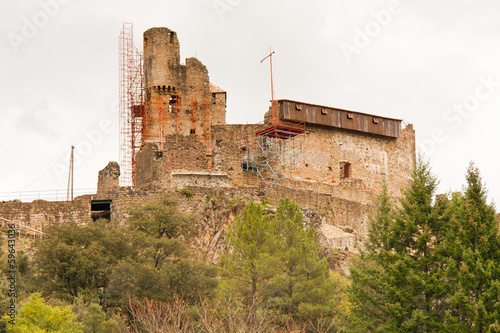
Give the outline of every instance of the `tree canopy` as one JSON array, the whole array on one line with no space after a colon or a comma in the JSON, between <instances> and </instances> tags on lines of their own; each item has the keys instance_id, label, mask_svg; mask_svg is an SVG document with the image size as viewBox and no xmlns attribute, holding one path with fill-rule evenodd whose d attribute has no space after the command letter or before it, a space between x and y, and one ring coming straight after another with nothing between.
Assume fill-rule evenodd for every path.
<instances>
[{"instance_id":1,"label":"tree canopy","mask_svg":"<svg viewBox=\"0 0 500 333\"><path fill-rule=\"evenodd\" d=\"M369 234L366 241L366 249L351 267L352 284L350 290L350 299L353 305L353 326L355 331L378 332L477 332L498 331L498 298L500 249L498 228L493 207L486 203L486 196L478 170L471 164L467 171L467 184L463 195L454 195L451 200L435 196L437 181L426 163L419 161L398 205L392 205L385 189L378 198L376 213L370 219Z\"/></svg>"},{"instance_id":2,"label":"tree canopy","mask_svg":"<svg viewBox=\"0 0 500 333\"><path fill-rule=\"evenodd\" d=\"M248 304L254 304L256 299L260 301L260 306L270 310L278 323L313 321L324 316L331 319L338 313L339 304L336 293L342 286L330 276L326 260L321 258L321 248L315 240L314 228L305 226L302 213L296 203L287 198L280 201L273 217L265 210L263 205L250 202L231 228L228 239L232 252L224 257L223 264L223 286L231 293L240 297Z\"/></svg>"}]
</instances>

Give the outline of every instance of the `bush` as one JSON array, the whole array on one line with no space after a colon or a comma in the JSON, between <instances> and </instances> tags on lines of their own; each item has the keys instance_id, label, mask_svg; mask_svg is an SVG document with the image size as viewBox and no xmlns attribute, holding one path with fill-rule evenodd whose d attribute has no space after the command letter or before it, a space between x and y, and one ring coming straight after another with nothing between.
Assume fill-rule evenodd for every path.
<instances>
[{"instance_id":1,"label":"bush","mask_svg":"<svg viewBox=\"0 0 500 333\"><path fill-rule=\"evenodd\" d=\"M183 188L182 191L183 194L187 196L185 197L189 197L188 198L193 196L193 195L192 191L186 188Z\"/></svg>"}]
</instances>

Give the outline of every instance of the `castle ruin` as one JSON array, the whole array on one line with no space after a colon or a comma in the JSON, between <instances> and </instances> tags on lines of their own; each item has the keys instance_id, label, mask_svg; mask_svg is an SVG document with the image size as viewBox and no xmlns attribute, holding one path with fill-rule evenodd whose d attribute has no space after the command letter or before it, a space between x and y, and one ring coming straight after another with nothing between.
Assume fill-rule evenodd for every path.
<instances>
[{"instance_id":1,"label":"castle ruin","mask_svg":"<svg viewBox=\"0 0 500 333\"><path fill-rule=\"evenodd\" d=\"M119 221L125 220L130 204L149 200L163 191L177 191L184 210L193 211L208 196L215 194L227 196L231 200L243 197L275 203L282 197L289 196L303 208L316 210L327 217L328 224L343 228L357 235L365 233L368 216L384 179L391 197L399 197L415 163L415 133L411 124L403 124L402 120L287 99L273 100L261 124L226 124L226 91L209 82L208 69L197 58L187 58L182 65L180 58L180 46L177 33L167 28L152 28L144 32L140 97L125 105L132 135L130 153L125 155L131 165L133 186L120 186L120 168L125 168L114 161L98 173L98 193L63 203L38 201L30 203L13 201L0 204L0 216L34 228L42 229L53 223L87 223L100 215ZM211 243L219 230L215 227L206 238L205 243ZM194 194L191 198L183 197L180 191L188 189Z\"/></svg>"}]
</instances>

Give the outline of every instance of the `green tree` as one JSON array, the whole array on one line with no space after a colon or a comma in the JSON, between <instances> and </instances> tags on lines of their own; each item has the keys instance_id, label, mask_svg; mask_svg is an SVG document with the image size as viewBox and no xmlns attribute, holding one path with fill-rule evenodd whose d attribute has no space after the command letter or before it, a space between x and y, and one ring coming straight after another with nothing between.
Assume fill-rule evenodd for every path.
<instances>
[{"instance_id":1,"label":"green tree","mask_svg":"<svg viewBox=\"0 0 500 333\"><path fill-rule=\"evenodd\" d=\"M384 190L380 199L377 213L372 220L369 232L367 251L363 256L369 260L351 269L352 275L351 299L354 304L354 323L365 322L365 331L395 332L423 332L443 330L443 323L447 307L446 299L448 284L445 277L448 262L443 254L445 234L449 227L444 205L440 202L434 203L434 198L437 182L426 163L419 161L413 171L411 179L400 200L400 204L392 215L387 194ZM369 274L374 278L369 282Z\"/></svg>"},{"instance_id":2,"label":"green tree","mask_svg":"<svg viewBox=\"0 0 500 333\"><path fill-rule=\"evenodd\" d=\"M234 295L242 299L249 312L255 311L256 300L262 311L271 311L276 321L281 324L297 322L304 326L309 322L314 326L318 320L332 320L341 307L345 307L339 296L344 285L335 280L330 276L326 260L320 258L321 248L316 242L314 228L305 226L302 213L297 205L289 199L282 199L272 219L262 204L249 203L244 210L241 217L237 218L228 235L228 241L232 251L223 258L223 285Z\"/></svg>"},{"instance_id":3,"label":"green tree","mask_svg":"<svg viewBox=\"0 0 500 333\"><path fill-rule=\"evenodd\" d=\"M275 273L275 264L269 254L269 243L270 219L262 204L257 204L253 202L249 202L243 211L241 217L237 216L235 222L229 230L227 238L228 243L233 251L223 256L221 264L222 269L223 285L228 288L230 293L238 298L243 300L245 304L250 304L264 295L266 287L269 283L269 279Z\"/></svg>"},{"instance_id":4,"label":"green tree","mask_svg":"<svg viewBox=\"0 0 500 333\"><path fill-rule=\"evenodd\" d=\"M366 251L361 252L359 256L354 258L351 262L350 270L352 283L349 288L348 298L352 304L352 325L358 332L382 331L377 329L390 320L390 313L386 307L389 301L389 297L385 293L386 289L386 285L384 281L385 272L382 263L389 252L392 251L389 241L391 234L391 227L393 223L393 213L394 209L387 191L387 186L385 182L382 185L382 191L375 202L376 212L370 217L368 225L368 236L365 241Z\"/></svg>"},{"instance_id":5,"label":"green tree","mask_svg":"<svg viewBox=\"0 0 500 333\"><path fill-rule=\"evenodd\" d=\"M447 319L457 332L496 332L500 331L500 278L500 268L498 264L500 260L500 243L498 222L496 220L494 207L486 203L487 197L478 169L471 163L468 168L466 177L467 183L464 195L455 196L451 205L452 225L448 233L447 248L453 261L449 271L449 278L453 285L453 289L450 297L450 312Z\"/></svg>"},{"instance_id":6,"label":"green tree","mask_svg":"<svg viewBox=\"0 0 500 333\"><path fill-rule=\"evenodd\" d=\"M129 297L144 297L164 301L171 301L177 293L191 302L199 302L200 295L204 297L212 297L217 284L215 267L191 260L191 255L181 237L188 239L194 217L190 214L186 214L179 211L177 203L169 194L161 194L157 200L134 206L130 212L130 217L126 223L134 256L122 260L112 268L108 285L105 291L105 304L109 306L118 306L124 308L128 303Z\"/></svg>"},{"instance_id":7,"label":"green tree","mask_svg":"<svg viewBox=\"0 0 500 333\"><path fill-rule=\"evenodd\" d=\"M304 224L303 215L296 203L286 197L280 200L275 216L271 224L269 252L277 264L276 271L271 281L272 292L270 296L269 304L281 318L281 321L314 319L323 316L327 317L332 314L338 304L333 304L334 298L335 285L330 277L326 259L320 259L321 249L315 238L314 227L308 227Z\"/></svg>"},{"instance_id":8,"label":"green tree","mask_svg":"<svg viewBox=\"0 0 500 333\"><path fill-rule=\"evenodd\" d=\"M76 320L69 307L54 307L46 304L40 294L36 293L30 296L21 306L19 313L15 320L15 324L11 323L11 318L5 315L3 319L7 324L7 332L24 333L38 333L49 332L72 333L83 333L82 326Z\"/></svg>"},{"instance_id":9,"label":"green tree","mask_svg":"<svg viewBox=\"0 0 500 333\"><path fill-rule=\"evenodd\" d=\"M72 298L83 292L97 292L97 289L107 286L109 270L121 259L132 256L133 250L127 239L127 235L121 227L113 225L105 220L100 220L85 226L69 224L51 226L46 232L47 238L39 243L38 250L35 257L35 261L39 277L38 281L45 292L50 293L54 292L62 298Z\"/></svg>"},{"instance_id":10,"label":"green tree","mask_svg":"<svg viewBox=\"0 0 500 333\"><path fill-rule=\"evenodd\" d=\"M191 229L191 225L194 219L193 215L179 212L177 201L169 193L164 193L158 197L158 199L134 206L131 210L127 223L132 229L140 231L155 238L164 238L172 239L177 238L181 235L186 235Z\"/></svg>"},{"instance_id":11,"label":"green tree","mask_svg":"<svg viewBox=\"0 0 500 333\"><path fill-rule=\"evenodd\" d=\"M121 332L125 331L124 322L117 314L113 315L110 310L107 315L99 304L86 301L83 297L79 296L74 301L71 307L76 319L82 326L84 333L102 333ZM108 319L107 317L112 317Z\"/></svg>"}]
</instances>

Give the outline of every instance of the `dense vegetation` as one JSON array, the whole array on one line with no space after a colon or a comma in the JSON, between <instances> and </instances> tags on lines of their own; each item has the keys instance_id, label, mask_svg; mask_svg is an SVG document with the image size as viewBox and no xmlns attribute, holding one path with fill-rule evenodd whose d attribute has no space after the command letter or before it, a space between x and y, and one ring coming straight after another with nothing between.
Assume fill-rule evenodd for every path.
<instances>
[{"instance_id":1,"label":"dense vegetation","mask_svg":"<svg viewBox=\"0 0 500 333\"><path fill-rule=\"evenodd\" d=\"M381 195L377 205L378 209L370 224L369 237L366 243L367 249L351 267L351 286L349 295L352 306L351 327L354 332L500 332L500 264L500 243L498 223L493 206L486 204L486 193L478 170L471 163L466 174L467 183L463 194L455 194L450 202L444 198L435 198L437 181L425 163L419 163L413 172L413 176L398 206L392 204L385 190Z\"/></svg>"},{"instance_id":2,"label":"dense vegetation","mask_svg":"<svg viewBox=\"0 0 500 333\"><path fill-rule=\"evenodd\" d=\"M218 268L194 260L184 241L192 237L195 216L179 211L177 203L166 193L156 201L133 207L124 226L101 219L86 226L62 225L50 227L32 259L19 252L17 259L18 300L22 303L13 326L4 315L1 331L13 332L339 332L500 332L500 237L494 207L486 203L486 192L478 170L471 164L467 171L465 191L453 195L451 199L435 195L437 181L426 164L419 161L401 199L397 202L388 196L385 186L376 203L377 210L371 218L364 252L351 259L351 277L342 277L329 269L323 251L316 241L314 229L305 225L301 211L293 201L283 198L275 210L266 208L265 203L249 202L228 231L227 238L231 251L224 255ZM7 267L0 279L0 305L3 313L8 305ZM0 260L7 262L6 254L2 254Z\"/></svg>"}]
</instances>

